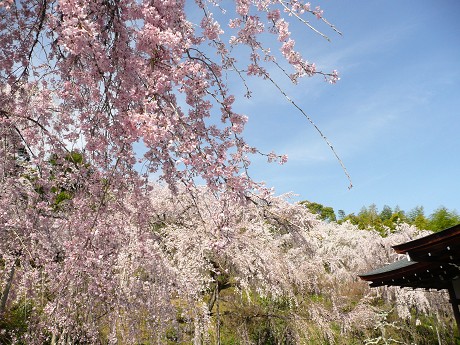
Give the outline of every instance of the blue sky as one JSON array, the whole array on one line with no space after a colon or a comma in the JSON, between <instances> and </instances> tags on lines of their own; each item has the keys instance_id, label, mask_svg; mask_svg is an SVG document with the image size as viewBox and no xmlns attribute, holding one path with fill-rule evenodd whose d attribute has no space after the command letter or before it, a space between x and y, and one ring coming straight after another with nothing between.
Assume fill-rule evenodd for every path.
<instances>
[{"instance_id":1,"label":"blue sky","mask_svg":"<svg viewBox=\"0 0 460 345\"><path fill-rule=\"evenodd\" d=\"M339 70L341 79L337 85L329 85L318 78L307 78L293 88L285 79L281 84L298 104L307 112L332 143L351 176L354 187L349 191L347 178L330 149L304 117L284 99L273 86L256 80L249 80L254 93L251 99L238 101L237 110L250 116L245 135L248 142L267 152L285 153L290 157L286 165L266 164L264 159L253 158L252 175L256 180L263 180L279 194L292 191L298 195L297 200L311 200L351 214L375 202L380 211L385 204L408 211L418 205L424 206L427 216L440 205L460 211L460 141L457 136L460 132L460 1L363 1L330 0L320 2L312 2L312 6L320 5L326 18L343 32L343 36L339 36L314 19L311 24L317 24L331 39L330 43L299 25L292 27L298 47L307 58L325 71Z\"/></svg>"}]
</instances>

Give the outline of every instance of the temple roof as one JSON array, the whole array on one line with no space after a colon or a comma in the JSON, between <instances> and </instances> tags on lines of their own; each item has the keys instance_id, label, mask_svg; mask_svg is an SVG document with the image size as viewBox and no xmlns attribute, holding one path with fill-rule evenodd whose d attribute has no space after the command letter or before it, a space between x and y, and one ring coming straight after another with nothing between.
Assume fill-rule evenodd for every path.
<instances>
[{"instance_id":1,"label":"temple roof","mask_svg":"<svg viewBox=\"0 0 460 345\"><path fill-rule=\"evenodd\" d=\"M460 277L460 224L451 228L414 240L393 247L397 253L406 254L405 258L385 266L381 267L369 272L359 275L360 278L369 282L372 287L385 285L417 288L436 289L446 289L450 287L451 281Z\"/></svg>"},{"instance_id":2,"label":"temple roof","mask_svg":"<svg viewBox=\"0 0 460 345\"><path fill-rule=\"evenodd\" d=\"M381 275L383 276L397 270L405 270L417 263L416 262L410 261L406 258L402 258L404 259L399 260L387 265L368 272L360 275L360 277L373 276Z\"/></svg>"}]
</instances>

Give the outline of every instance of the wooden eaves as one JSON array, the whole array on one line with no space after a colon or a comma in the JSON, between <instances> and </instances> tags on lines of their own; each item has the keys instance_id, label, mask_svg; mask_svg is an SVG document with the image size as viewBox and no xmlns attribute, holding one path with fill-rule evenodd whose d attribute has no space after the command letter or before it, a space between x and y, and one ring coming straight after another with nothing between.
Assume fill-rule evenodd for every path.
<instances>
[{"instance_id":1,"label":"wooden eaves","mask_svg":"<svg viewBox=\"0 0 460 345\"><path fill-rule=\"evenodd\" d=\"M405 254L404 258L391 264L381 267L369 272L359 275L360 278L369 282L371 287L385 286L394 286L414 288L433 289L441 290L446 289L449 291L450 299L453 309L455 318L460 332L460 312L459 308L460 302L460 224L440 232L431 234L427 236L391 247L399 254Z\"/></svg>"}]
</instances>

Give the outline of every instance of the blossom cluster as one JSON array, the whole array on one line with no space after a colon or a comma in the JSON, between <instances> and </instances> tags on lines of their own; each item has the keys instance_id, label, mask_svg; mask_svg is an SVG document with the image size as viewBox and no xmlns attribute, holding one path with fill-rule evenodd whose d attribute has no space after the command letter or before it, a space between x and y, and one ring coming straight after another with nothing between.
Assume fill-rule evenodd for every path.
<instances>
[{"instance_id":1,"label":"blossom cluster","mask_svg":"<svg viewBox=\"0 0 460 345\"><path fill-rule=\"evenodd\" d=\"M179 327L177 313L181 313L180 322L193 325L195 343L204 341L213 327L213 305L209 296L227 287L251 299L254 293L266 299L288 298L292 306L292 332L304 333L308 322L319 326L325 337L333 338L332 324L339 324L345 334L359 328L372 328L382 311L374 306L381 299L394 304L401 319L411 318L411 310L416 307L419 313L446 312L446 296L418 291L400 291L386 288L372 290L363 282L357 281L357 274L397 259L390 246L426 234L413 227L401 224L395 232L383 237L376 231L364 231L351 224L322 223L302 205L290 202L288 197L275 197L267 193L252 194L243 205L229 196L217 196L211 188L201 187L192 191L182 188L173 193L164 186L149 183L148 188L130 185L100 185L96 188L93 179L100 178L96 171L85 171L84 162L64 158L47 166L53 176L63 170L68 183L58 188L52 178L49 185L37 185L33 170L20 167L2 180L1 206L2 238L0 245L2 263L0 284L3 294L10 285L8 305L18 304L25 300L34 301L28 329L18 340L40 344L53 338L68 341L97 343L103 341L111 343L155 342L172 327ZM314 300L314 295L327 299L334 308L325 310L325 304ZM28 177L12 185L13 174L22 174ZM70 197L61 201L56 196L66 190ZM304 312L298 306L310 299L308 307ZM84 172L86 179L79 179Z\"/></svg>"}]
</instances>

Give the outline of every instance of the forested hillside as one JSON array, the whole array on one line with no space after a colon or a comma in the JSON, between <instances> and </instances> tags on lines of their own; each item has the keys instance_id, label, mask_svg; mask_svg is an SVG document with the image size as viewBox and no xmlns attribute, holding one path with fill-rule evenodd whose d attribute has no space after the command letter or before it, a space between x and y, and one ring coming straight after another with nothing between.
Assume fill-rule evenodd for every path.
<instances>
[{"instance_id":1,"label":"forested hillside","mask_svg":"<svg viewBox=\"0 0 460 345\"><path fill-rule=\"evenodd\" d=\"M388 230L392 231L395 230L398 224L405 223L416 227L422 230L430 230L436 232L449 228L460 223L460 216L456 210L450 210L444 206L440 206L429 215L425 215L424 206L417 206L409 211L402 210L397 206L393 209L385 204L380 212L375 203L367 207L365 206L356 214L353 213L347 214L342 210L338 210L337 215L332 207L325 206L316 202L302 201L301 204L305 205L312 213L317 214L320 219L329 222L336 221L340 224L348 221L355 225L360 229L373 229L377 230L384 235Z\"/></svg>"}]
</instances>

